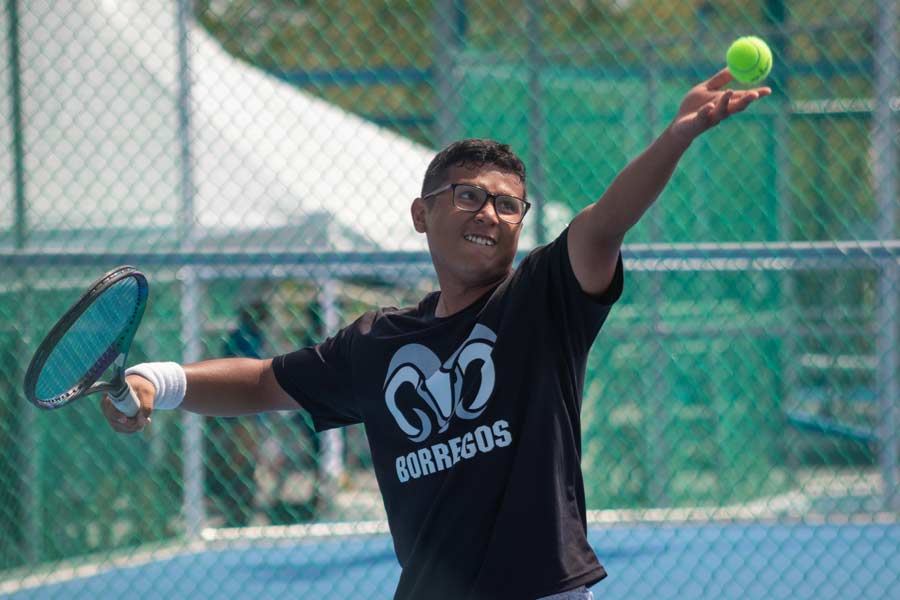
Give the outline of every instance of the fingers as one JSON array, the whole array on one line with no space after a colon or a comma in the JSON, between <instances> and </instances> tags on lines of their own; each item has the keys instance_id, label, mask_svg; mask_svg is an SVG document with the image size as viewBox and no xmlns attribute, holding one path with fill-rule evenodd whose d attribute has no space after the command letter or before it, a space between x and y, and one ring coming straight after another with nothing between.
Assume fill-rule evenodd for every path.
<instances>
[{"instance_id":1,"label":"fingers","mask_svg":"<svg viewBox=\"0 0 900 600\"><path fill-rule=\"evenodd\" d=\"M730 116L742 112L752 103L762 97L768 96L772 91L768 88L762 88L755 90L738 91L732 90L726 90L714 101L706 104L698 111L698 115L706 121L709 126L714 126Z\"/></svg>"},{"instance_id":2,"label":"fingers","mask_svg":"<svg viewBox=\"0 0 900 600\"><path fill-rule=\"evenodd\" d=\"M713 114L713 118L716 123L720 122L728 116L729 112L729 105L731 100L734 95L734 90L726 90L718 99Z\"/></svg>"},{"instance_id":3,"label":"fingers","mask_svg":"<svg viewBox=\"0 0 900 600\"><path fill-rule=\"evenodd\" d=\"M729 83L734 79L727 67L718 72L705 82L705 86L711 91L715 91L719 90ZM758 94L758 98L762 98L771 94L771 88L766 86L749 90L742 90L745 92L754 92Z\"/></svg>"},{"instance_id":4,"label":"fingers","mask_svg":"<svg viewBox=\"0 0 900 600\"><path fill-rule=\"evenodd\" d=\"M716 107L715 103L710 102L701 107L697 112L698 117L705 123L709 122L712 114Z\"/></svg>"},{"instance_id":5,"label":"fingers","mask_svg":"<svg viewBox=\"0 0 900 600\"><path fill-rule=\"evenodd\" d=\"M767 96L771 94L771 88L758 88L758 89L736 92L732 100L731 106L729 108L729 114L733 114L741 112L747 108L750 104L759 99Z\"/></svg>"},{"instance_id":6,"label":"fingers","mask_svg":"<svg viewBox=\"0 0 900 600\"><path fill-rule=\"evenodd\" d=\"M727 68L723 68L709 79L706 83L707 88L711 90L719 90L733 80L733 76Z\"/></svg>"},{"instance_id":7,"label":"fingers","mask_svg":"<svg viewBox=\"0 0 900 600\"><path fill-rule=\"evenodd\" d=\"M733 108L729 111L733 114L736 113L741 112L747 108L752 102L759 98L759 95L753 92L749 92L744 94L740 96L735 100Z\"/></svg>"},{"instance_id":8,"label":"fingers","mask_svg":"<svg viewBox=\"0 0 900 600\"><path fill-rule=\"evenodd\" d=\"M727 90L716 98L702 106L697 112L697 116L703 124L704 128L712 127L716 125L724 119L730 114L730 106L731 100L734 94L734 90Z\"/></svg>"},{"instance_id":9,"label":"fingers","mask_svg":"<svg viewBox=\"0 0 900 600\"><path fill-rule=\"evenodd\" d=\"M771 87L763 87L747 90L711 89L715 87L720 88L732 80L732 75L724 68L706 82L694 87L684 99L673 124L681 136L687 139L692 139L707 130L714 127L730 116L743 111L753 102L772 93ZM704 84L710 89L704 90Z\"/></svg>"},{"instance_id":10,"label":"fingers","mask_svg":"<svg viewBox=\"0 0 900 600\"><path fill-rule=\"evenodd\" d=\"M142 431L146 426L150 424L150 410L143 408L133 417L128 416L116 409L108 396L104 395L101 404L102 412L112 428L117 432L130 434Z\"/></svg>"}]
</instances>

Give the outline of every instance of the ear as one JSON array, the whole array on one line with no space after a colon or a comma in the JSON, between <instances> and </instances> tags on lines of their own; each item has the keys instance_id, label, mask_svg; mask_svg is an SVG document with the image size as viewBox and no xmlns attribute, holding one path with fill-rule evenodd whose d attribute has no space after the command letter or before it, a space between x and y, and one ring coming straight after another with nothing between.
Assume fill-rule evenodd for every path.
<instances>
[{"instance_id":1,"label":"ear","mask_svg":"<svg viewBox=\"0 0 900 600\"><path fill-rule=\"evenodd\" d=\"M416 198L411 205L411 214L415 230L419 233L425 233L427 230L426 216L428 211L425 201L421 198Z\"/></svg>"}]
</instances>

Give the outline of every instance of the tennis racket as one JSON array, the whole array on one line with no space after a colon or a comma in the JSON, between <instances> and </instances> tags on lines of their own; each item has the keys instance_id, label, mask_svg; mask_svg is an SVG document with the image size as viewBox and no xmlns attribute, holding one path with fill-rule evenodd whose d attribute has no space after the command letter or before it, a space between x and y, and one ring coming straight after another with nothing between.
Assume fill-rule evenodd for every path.
<instances>
[{"instance_id":1,"label":"tennis racket","mask_svg":"<svg viewBox=\"0 0 900 600\"><path fill-rule=\"evenodd\" d=\"M139 400L124 379L125 363L130 346L145 310L149 289L146 277L131 266L121 266L103 276L61 317L38 347L27 369L24 384L27 399L41 409L58 409L79 398L96 393L108 393L116 409L129 416L134 416L140 408ZM110 380L98 381L113 366Z\"/></svg>"}]
</instances>

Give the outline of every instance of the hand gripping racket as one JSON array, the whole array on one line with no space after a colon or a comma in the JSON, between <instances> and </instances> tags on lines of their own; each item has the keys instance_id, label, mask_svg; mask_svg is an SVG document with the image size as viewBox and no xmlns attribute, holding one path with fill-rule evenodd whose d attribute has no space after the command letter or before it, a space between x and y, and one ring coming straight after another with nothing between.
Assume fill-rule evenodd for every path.
<instances>
[{"instance_id":1,"label":"hand gripping racket","mask_svg":"<svg viewBox=\"0 0 900 600\"><path fill-rule=\"evenodd\" d=\"M124 379L125 361L133 338L145 310L148 294L148 284L145 276L131 266L121 266L103 276L61 317L38 347L27 370L24 385L28 400L42 409L56 409L86 395L103 392L108 393L115 407L128 416L134 416L141 407L138 399ZM98 381L111 365L113 369L110 381Z\"/></svg>"}]
</instances>

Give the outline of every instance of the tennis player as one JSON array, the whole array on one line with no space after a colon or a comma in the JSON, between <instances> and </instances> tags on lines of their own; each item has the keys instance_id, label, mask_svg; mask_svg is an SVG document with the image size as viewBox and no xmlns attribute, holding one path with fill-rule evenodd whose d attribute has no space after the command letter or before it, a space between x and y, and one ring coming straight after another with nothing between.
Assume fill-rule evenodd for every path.
<instances>
[{"instance_id":1,"label":"tennis player","mask_svg":"<svg viewBox=\"0 0 900 600\"><path fill-rule=\"evenodd\" d=\"M725 69L687 92L673 121L645 151L622 170L598 201L585 208L554 241L533 251L513 270L518 240L529 209L524 164L507 146L493 141L472 139L454 143L437 154L425 173L422 195L411 203L414 229L426 236L440 288L410 308L385 308L368 312L323 343L270 359L223 359L182 366L172 363L146 363L130 369L128 378L144 408L134 419L123 416L105 399L104 412L115 431L142 431L154 409L176 408L206 415L233 415L302 408L310 412L317 431L364 422L401 572L395 599L592 599L589 588L607 575L587 540L584 488L581 470L580 412L587 354L624 284L620 249L624 236L658 197L685 151L700 134L770 93L770 89L725 90L732 77Z\"/></svg>"}]
</instances>

